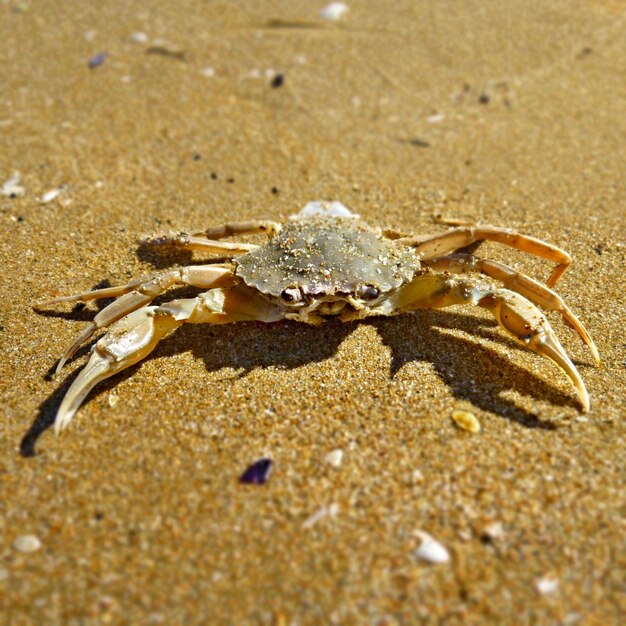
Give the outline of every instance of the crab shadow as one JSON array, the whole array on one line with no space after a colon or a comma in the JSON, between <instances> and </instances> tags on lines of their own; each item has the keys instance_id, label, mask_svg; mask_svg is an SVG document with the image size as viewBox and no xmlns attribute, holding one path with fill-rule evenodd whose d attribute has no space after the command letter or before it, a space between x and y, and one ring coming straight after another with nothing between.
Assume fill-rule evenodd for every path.
<instances>
[{"instance_id":1,"label":"crab shadow","mask_svg":"<svg viewBox=\"0 0 626 626\"><path fill-rule=\"evenodd\" d=\"M207 370L211 372L229 368L237 371L225 379L241 378L256 369L270 367L293 369L306 364L325 361L334 355L345 338L361 323L369 324L376 329L385 345L391 349L390 375L392 379L405 364L419 361L431 364L439 377L458 399L469 401L475 406L510 419L527 427L554 430L555 424L519 407L502 395L511 390L558 405L576 406L573 399L530 372L513 364L477 341L483 339L506 343L515 349L520 349L517 344L500 334L496 322L449 311L419 311L411 314L389 318L375 318L362 322L342 323L334 318L320 326L311 326L290 321L268 324L252 322L219 326L187 325L162 341L149 358L164 358L190 350L195 358L202 359ZM35 446L40 436L53 425L56 412L71 383L79 373L77 369L40 406L36 417L20 444L20 453L26 457L36 455ZM132 376L141 363L101 383L89 397L94 397L109 391L121 381ZM81 309L72 314L56 313L59 317L83 320L86 313ZM476 341L447 333L454 328L475 337ZM72 360L80 358L89 350L85 346ZM178 295L188 295L182 289Z\"/></svg>"},{"instance_id":2,"label":"crab shadow","mask_svg":"<svg viewBox=\"0 0 626 626\"><path fill-rule=\"evenodd\" d=\"M377 330L384 344L390 348L392 355L390 374L392 379L407 363L420 362L431 364L438 376L457 399L470 402L473 406L498 415L529 428L548 430L556 430L557 425L548 419L540 417L539 413L526 410L504 396L508 392L514 392L559 406L577 407L576 401L570 396L526 369L497 354L480 340L487 340L506 345L511 349L531 354L509 337L503 336L496 321L448 311L418 311L412 314L393 318L375 318L370 322ZM472 337L466 338L450 333L460 331Z\"/></svg>"}]
</instances>

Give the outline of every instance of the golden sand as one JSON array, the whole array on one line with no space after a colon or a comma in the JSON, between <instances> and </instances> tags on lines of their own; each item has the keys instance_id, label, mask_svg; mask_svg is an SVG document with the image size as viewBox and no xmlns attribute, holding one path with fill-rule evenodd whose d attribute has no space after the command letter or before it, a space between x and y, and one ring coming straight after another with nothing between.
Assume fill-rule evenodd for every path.
<instances>
[{"instance_id":1,"label":"golden sand","mask_svg":"<svg viewBox=\"0 0 626 626\"><path fill-rule=\"evenodd\" d=\"M626 18L617 1L358 2L336 23L318 18L323 2L39 2L7 0L0 3L0 186L19 171L23 196L1 196L0 382L4 409L0 430L0 623L11 625L176 624L259 625L566 624L611 625L625 621L624 467L626 256ZM604 364L598 368L574 333L554 314L548 315L590 389L592 412L580 415L572 388L551 363L515 346L485 312L465 307L351 324L310 327L291 322L184 328L164 341L145 363L99 386L61 438L46 429L86 350L53 382L45 375L97 308L58 307L42 314L31 309L37 300L134 278L168 262L189 263L186 254L165 259L137 243L144 234L205 227L236 219L283 219L314 199L339 200L370 222L416 233L442 230L432 219L438 213L509 226L552 242L570 251L576 260L557 289L594 335ZM549 264L493 244L480 252L545 280ZM449 561L432 564L417 558L416 533L428 533L450 553ZM241 472L262 456L273 459L273 472L265 485L239 484ZM483 429L470 438L449 419L457 407L473 412ZM340 464L326 461L335 449L342 451Z\"/></svg>"}]
</instances>

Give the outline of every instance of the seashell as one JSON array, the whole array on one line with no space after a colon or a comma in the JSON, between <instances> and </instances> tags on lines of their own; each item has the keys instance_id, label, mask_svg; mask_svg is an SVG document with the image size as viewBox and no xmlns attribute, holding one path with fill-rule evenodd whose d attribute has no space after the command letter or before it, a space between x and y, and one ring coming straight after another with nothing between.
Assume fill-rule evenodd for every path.
<instances>
[{"instance_id":1,"label":"seashell","mask_svg":"<svg viewBox=\"0 0 626 626\"><path fill-rule=\"evenodd\" d=\"M437 541L429 534L419 530L414 533L422 542L415 552L415 556L421 560L436 564L446 563L451 559L448 551L442 544Z\"/></svg>"}]
</instances>

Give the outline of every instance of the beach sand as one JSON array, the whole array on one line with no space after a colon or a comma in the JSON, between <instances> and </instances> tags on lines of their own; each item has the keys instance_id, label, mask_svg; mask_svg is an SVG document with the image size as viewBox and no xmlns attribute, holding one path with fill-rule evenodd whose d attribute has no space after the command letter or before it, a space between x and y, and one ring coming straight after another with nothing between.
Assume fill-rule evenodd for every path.
<instances>
[{"instance_id":1,"label":"beach sand","mask_svg":"<svg viewBox=\"0 0 626 626\"><path fill-rule=\"evenodd\" d=\"M320 2L39 2L4 0L0 5L0 186L19 171L23 196L0 196L0 376L0 623L9 625L180 624L368 625L457 624L617 625L626 619L624 462L626 269L626 20L622 2L612 1L355 2L338 23L319 19ZM462 307L349 324L332 321L318 328L290 322L185 327L164 341L148 360L98 387L61 437L46 429L87 349L52 381L52 366L98 308L60 305L36 312L32 305L49 297L127 281L170 263L189 263L190 254L161 256L139 242L145 235L263 217L281 221L316 199L339 200L372 224L418 233L443 232L432 216L440 214L514 228L564 247L575 259L557 289L595 338L603 363L596 368L588 350L555 312L547 315L586 382L593 406L581 415L572 386L553 364L515 345L482 309ZM546 280L551 264L501 246L484 243L479 253ZM448 550L449 562L432 564L418 558L419 530L430 534ZM262 456L273 459L273 472L265 485L241 485L237 477ZM451 419L454 410L472 411L483 427L479 434L464 433ZM325 459L335 449L344 452L339 468Z\"/></svg>"}]
</instances>

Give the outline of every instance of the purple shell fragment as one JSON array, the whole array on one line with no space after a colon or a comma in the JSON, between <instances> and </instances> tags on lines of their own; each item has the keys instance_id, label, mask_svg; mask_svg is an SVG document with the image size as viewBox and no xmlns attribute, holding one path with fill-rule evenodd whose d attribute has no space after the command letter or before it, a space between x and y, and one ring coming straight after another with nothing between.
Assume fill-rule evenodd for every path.
<instances>
[{"instance_id":1,"label":"purple shell fragment","mask_svg":"<svg viewBox=\"0 0 626 626\"><path fill-rule=\"evenodd\" d=\"M268 480L272 464L273 464L272 460L268 458L262 458L248 467L240 477L239 481L244 484L263 484Z\"/></svg>"},{"instance_id":2,"label":"purple shell fragment","mask_svg":"<svg viewBox=\"0 0 626 626\"><path fill-rule=\"evenodd\" d=\"M94 69L98 67L103 64L107 56L107 52L102 52L89 59L88 65L90 69Z\"/></svg>"}]
</instances>

